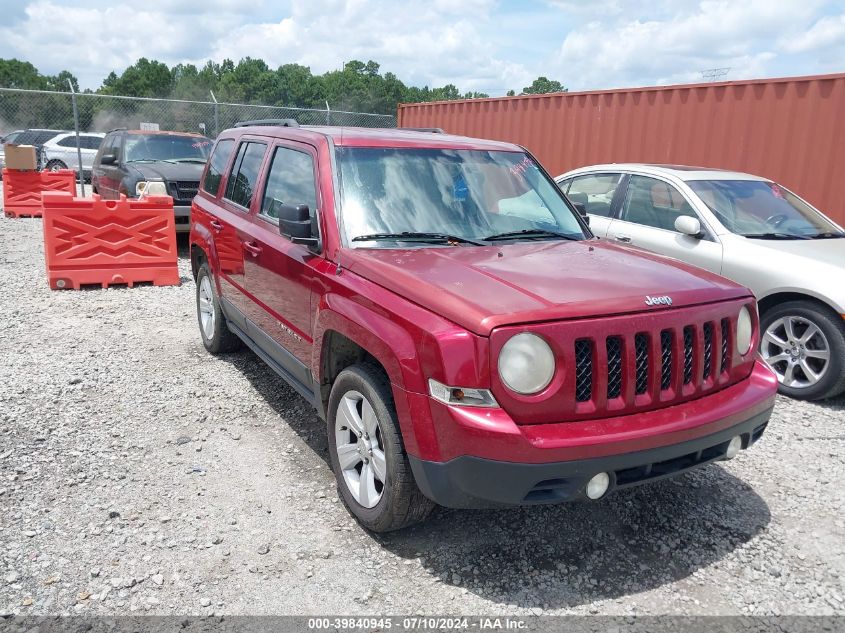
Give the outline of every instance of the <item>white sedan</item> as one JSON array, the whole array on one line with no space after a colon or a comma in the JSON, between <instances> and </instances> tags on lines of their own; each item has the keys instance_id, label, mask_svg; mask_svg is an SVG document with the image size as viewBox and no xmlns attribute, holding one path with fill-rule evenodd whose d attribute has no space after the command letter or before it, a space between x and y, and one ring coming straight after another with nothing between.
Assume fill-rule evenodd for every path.
<instances>
[{"instance_id":1,"label":"white sedan","mask_svg":"<svg viewBox=\"0 0 845 633\"><path fill-rule=\"evenodd\" d=\"M632 164L606 164L577 169L558 176L555 180L574 205L588 214L592 231L601 238L640 247L690 263L732 279L750 288L758 298L761 321L761 354L778 375L781 393L797 398L814 399L833 397L845 391L845 230L789 190L765 178L742 173L687 166Z\"/></svg>"}]
</instances>

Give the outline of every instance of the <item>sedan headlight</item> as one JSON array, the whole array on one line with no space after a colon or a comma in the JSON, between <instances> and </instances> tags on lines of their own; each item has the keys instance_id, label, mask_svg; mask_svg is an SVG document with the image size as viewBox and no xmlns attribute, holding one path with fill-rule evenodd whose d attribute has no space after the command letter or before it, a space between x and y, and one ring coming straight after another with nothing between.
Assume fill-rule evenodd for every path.
<instances>
[{"instance_id":1,"label":"sedan headlight","mask_svg":"<svg viewBox=\"0 0 845 633\"><path fill-rule=\"evenodd\" d=\"M165 183L161 181L141 181L136 184L136 196L168 195Z\"/></svg>"},{"instance_id":2,"label":"sedan headlight","mask_svg":"<svg viewBox=\"0 0 845 633\"><path fill-rule=\"evenodd\" d=\"M505 343L500 352L498 362L498 368L501 379L508 388L517 393L526 395L540 392L549 385L553 377L555 369L555 361L553 352L550 347L543 339L536 335L525 332L514 336Z\"/></svg>"},{"instance_id":3,"label":"sedan headlight","mask_svg":"<svg viewBox=\"0 0 845 633\"><path fill-rule=\"evenodd\" d=\"M739 354L743 355L747 354L750 348L753 334L753 323L749 308L745 306L740 310L737 321L736 342L736 347Z\"/></svg>"}]
</instances>

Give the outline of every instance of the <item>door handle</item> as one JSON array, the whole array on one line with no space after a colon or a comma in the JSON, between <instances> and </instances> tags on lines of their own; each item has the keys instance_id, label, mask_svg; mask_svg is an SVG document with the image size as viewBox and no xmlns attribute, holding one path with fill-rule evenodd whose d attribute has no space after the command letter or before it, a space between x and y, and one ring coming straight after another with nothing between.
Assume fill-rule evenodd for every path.
<instances>
[{"instance_id":1,"label":"door handle","mask_svg":"<svg viewBox=\"0 0 845 633\"><path fill-rule=\"evenodd\" d=\"M631 243L631 237L624 235L616 235L615 239L619 242L627 243Z\"/></svg>"},{"instance_id":2,"label":"door handle","mask_svg":"<svg viewBox=\"0 0 845 633\"><path fill-rule=\"evenodd\" d=\"M243 242L243 248L250 254L255 257L259 255L262 251L262 248L255 244L250 242Z\"/></svg>"},{"instance_id":3,"label":"door handle","mask_svg":"<svg viewBox=\"0 0 845 633\"><path fill-rule=\"evenodd\" d=\"M224 226L220 222L215 220L211 220L209 223L214 230L219 232L223 230Z\"/></svg>"}]
</instances>

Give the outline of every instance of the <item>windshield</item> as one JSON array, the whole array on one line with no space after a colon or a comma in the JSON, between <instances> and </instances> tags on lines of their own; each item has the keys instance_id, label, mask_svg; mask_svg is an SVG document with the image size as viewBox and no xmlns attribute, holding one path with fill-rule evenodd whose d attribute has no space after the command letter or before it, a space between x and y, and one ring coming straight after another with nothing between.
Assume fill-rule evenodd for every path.
<instances>
[{"instance_id":1,"label":"windshield","mask_svg":"<svg viewBox=\"0 0 845 633\"><path fill-rule=\"evenodd\" d=\"M209 138L163 134L159 135L131 135L126 136L125 147L126 162L137 161L145 161L206 162L212 142Z\"/></svg>"},{"instance_id":2,"label":"windshield","mask_svg":"<svg viewBox=\"0 0 845 633\"><path fill-rule=\"evenodd\" d=\"M793 237L797 239L832 233L839 234L841 230L788 190L773 182L746 180L703 180L686 182L713 212L727 229L736 234L752 237L765 237L774 235L785 238Z\"/></svg>"},{"instance_id":3,"label":"windshield","mask_svg":"<svg viewBox=\"0 0 845 633\"><path fill-rule=\"evenodd\" d=\"M446 149L338 148L338 161L340 165L342 197L342 226L350 246L390 246L390 235L403 233L448 235L465 244L511 232L532 232L524 235L507 236L506 239L584 239L586 235L554 183L545 176L530 157L520 152L453 150ZM380 235L378 243L360 238ZM393 243L403 240L394 236Z\"/></svg>"}]
</instances>

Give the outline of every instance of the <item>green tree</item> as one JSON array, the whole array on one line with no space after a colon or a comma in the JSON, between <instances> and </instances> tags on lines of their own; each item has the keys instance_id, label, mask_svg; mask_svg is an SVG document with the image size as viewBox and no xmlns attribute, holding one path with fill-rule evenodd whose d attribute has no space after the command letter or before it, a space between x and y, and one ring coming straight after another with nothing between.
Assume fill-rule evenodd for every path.
<instances>
[{"instance_id":1,"label":"green tree","mask_svg":"<svg viewBox=\"0 0 845 633\"><path fill-rule=\"evenodd\" d=\"M171 95L173 87L173 79L170 69L163 63L145 58L140 58L136 63L126 69L119 76L112 72L104 81L100 92L107 94L112 94L130 96L165 98Z\"/></svg>"},{"instance_id":2,"label":"green tree","mask_svg":"<svg viewBox=\"0 0 845 633\"><path fill-rule=\"evenodd\" d=\"M531 85L523 88L522 94L541 94L567 92L568 91L559 81L551 80L544 76L541 76L533 81Z\"/></svg>"}]
</instances>

